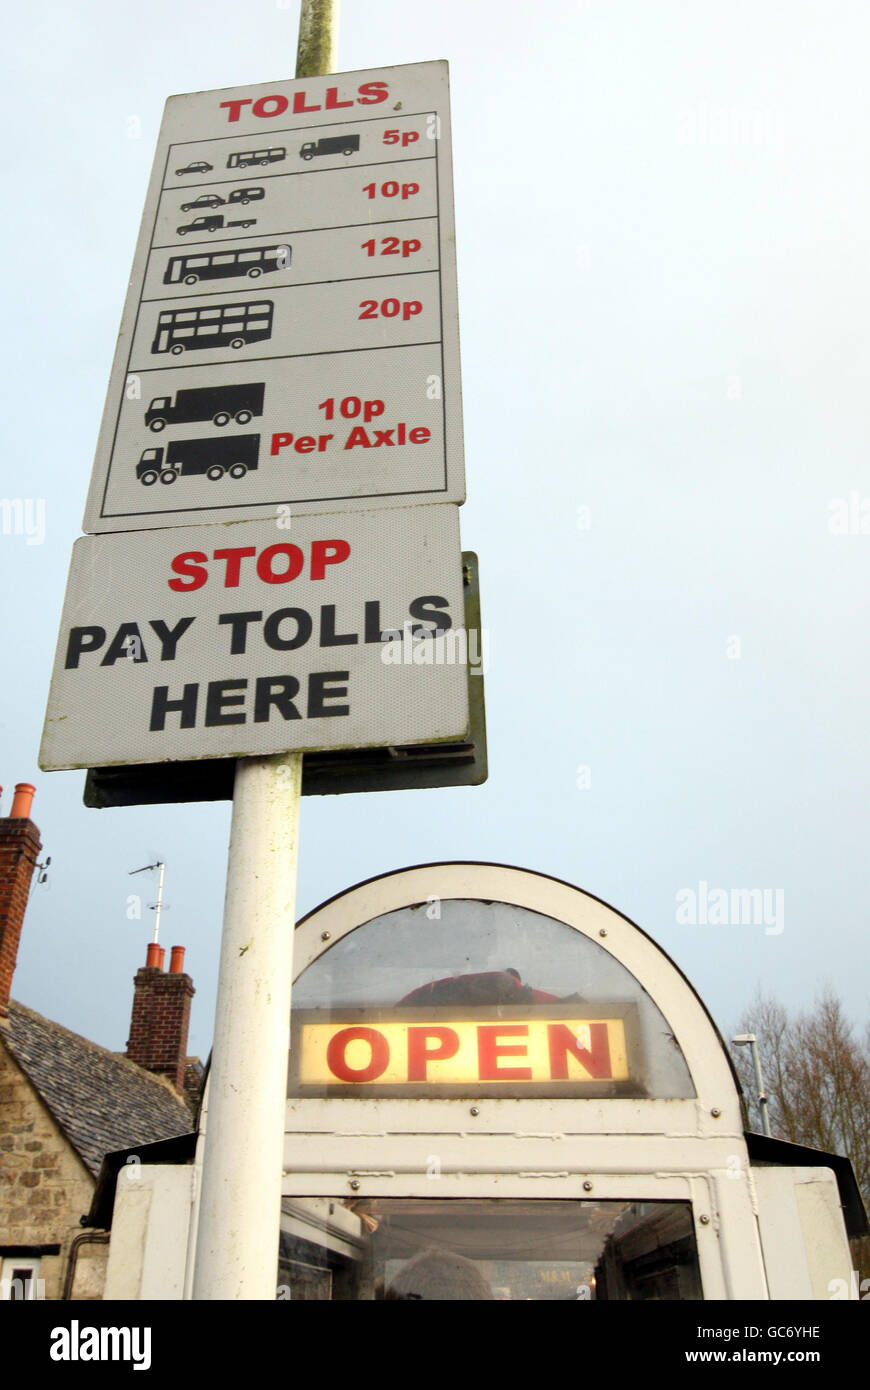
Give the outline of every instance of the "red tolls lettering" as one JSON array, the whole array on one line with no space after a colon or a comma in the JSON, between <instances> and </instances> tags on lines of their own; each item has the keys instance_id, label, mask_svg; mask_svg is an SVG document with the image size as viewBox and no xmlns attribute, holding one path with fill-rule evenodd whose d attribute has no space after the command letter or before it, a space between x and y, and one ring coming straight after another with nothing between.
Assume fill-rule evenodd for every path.
<instances>
[{"instance_id":1,"label":"red tolls lettering","mask_svg":"<svg viewBox=\"0 0 870 1390\"><path fill-rule=\"evenodd\" d=\"M173 558L170 568L177 574L185 578L168 580L169 587L175 591L182 591L198 589L206 583L208 576L208 571L203 567L201 562L207 561L207 555L202 552L194 551L180 554Z\"/></svg>"},{"instance_id":2,"label":"red tolls lettering","mask_svg":"<svg viewBox=\"0 0 870 1390\"><path fill-rule=\"evenodd\" d=\"M252 110L254 115L261 117L271 117L281 114L287 110L289 103L285 96L278 94L260 98L254 104ZM271 109L266 108L271 105Z\"/></svg>"},{"instance_id":3,"label":"red tolls lettering","mask_svg":"<svg viewBox=\"0 0 870 1390\"><path fill-rule=\"evenodd\" d=\"M242 107L252 103L252 99L248 98L246 99L238 99L227 101L220 103L220 107L228 109L228 122L239 122Z\"/></svg>"},{"instance_id":4,"label":"red tolls lettering","mask_svg":"<svg viewBox=\"0 0 870 1390\"><path fill-rule=\"evenodd\" d=\"M527 1043L503 1045L498 1040L503 1037L517 1037L528 1038L528 1025L522 1024L512 1025L496 1024L494 1025L478 1025L478 1072L480 1081L517 1080L531 1080L532 1072L530 1067L499 1067L499 1058L505 1056L527 1056Z\"/></svg>"},{"instance_id":5,"label":"red tolls lettering","mask_svg":"<svg viewBox=\"0 0 870 1390\"><path fill-rule=\"evenodd\" d=\"M270 118L284 113L290 104L288 98L282 94L273 94L259 98L255 101L251 98L234 99L221 102L220 107L228 111L228 123L239 122L243 107L252 105L252 113L259 118ZM330 110L353 107L354 99L340 100L338 87L328 87L322 108L320 103L308 103L305 90L293 93L292 114L302 114L323 109ZM388 84L384 82L370 82L359 85L356 101L360 104L377 104L387 99L389 94Z\"/></svg>"},{"instance_id":6,"label":"red tolls lettering","mask_svg":"<svg viewBox=\"0 0 870 1390\"><path fill-rule=\"evenodd\" d=\"M597 1079L606 1079L612 1077L612 1070L607 1025L602 1022L593 1022L588 1025L591 1045L589 1050L582 1048L572 1030L565 1024L548 1024L548 1040L550 1063L550 1075L553 1080L568 1080L568 1055L573 1056L591 1076Z\"/></svg>"},{"instance_id":7,"label":"red tolls lettering","mask_svg":"<svg viewBox=\"0 0 870 1390\"><path fill-rule=\"evenodd\" d=\"M459 1049L459 1037L455 1029L441 1026L409 1026L408 1031L408 1081L427 1081L427 1064L429 1060L446 1060L455 1056ZM433 1040L436 1045L432 1047L427 1046L429 1040Z\"/></svg>"},{"instance_id":8,"label":"red tolls lettering","mask_svg":"<svg viewBox=\"0 0 870 1390\"><path fill-rule=\"evenodd\" d=\"M332 87L327 89L325 104L325 109L330 110L345 107L350 107L354 104L353 100L341 101L338 98L338 88Z\"/></svg>"},{"instance_id":9,"label":"red tolls lettering","mask_svg":"<svg viewBox=\"0 0 870 1390\"><path fill-rule=\"evenodd\" d=\"M241 560L246 557L256 555L256 547L239 547L217 550L212 553L215 560L225 559L227 563L225 572L224 587L239 587Z\"/></svg>"},{"instance_id":10,"label":"red tolls lettering","mask_svg":"<svg viewBox=\"0 0 870 1390\"><path fill-rule=\"evenodd\" d=\"M388 84L384 82L367 82L358 87L358 104L375 104L386 100L388 96Z\"/></svg>"},{"instance_id":11,"label":"red tolls lettering","mask_svg":"<svg viewBox=\"0 0 870 1390\"><path fill-rule=\"evenodd\" d=\"M320 104L306 105L305 99L306 93L302 91L294 93L293 106L293 114L300 114L310 112L318 111L321 109Z\"/></svg>"},{"instance_id":12,"label":"red tolls lettering","mask_svg":"<svg viewBox=\"0 0 870 1390\"><path fill-rule=\"evenodd\" d=\"M261 552L257 560L256 569L259 578L265 582L275 584L290 582L300 574L304 564L304 554L297 545L282 543L272 545ZM276 573L272 566L273 557L284 554L288 559L287 568Z\"/></svg>"},{"instance_id":13,"label":"red tolls lettering","mask_svg":"<svg viewBox=\"0 0 870 1390\"><path fill-rule=\"evenodd\" d=\"M343 1028L331 1038L327 1048L326 1059L329 1070L341 1081L358 1083L375 1080L385 1071L389 1063L390 1051L386 1037L376 1029L364 1026ZM367 1042L371 1050L370 1060L366 1066L358 1068L348 1066L346 1055L349 1045L356 1040Z\"/></svg>"},{"instance_id":14,"label":"red tolls lettering","mask_svg":"<svg viewBox=\"0 0 870 1390\"><path fill-rule=\"evenodd\" d=\"M347 559L351 550L349 543L344 540L315 541L312 543L311 558L311 580L324 579L327 565L340 563Z\"/></svg>"}]
</instances>

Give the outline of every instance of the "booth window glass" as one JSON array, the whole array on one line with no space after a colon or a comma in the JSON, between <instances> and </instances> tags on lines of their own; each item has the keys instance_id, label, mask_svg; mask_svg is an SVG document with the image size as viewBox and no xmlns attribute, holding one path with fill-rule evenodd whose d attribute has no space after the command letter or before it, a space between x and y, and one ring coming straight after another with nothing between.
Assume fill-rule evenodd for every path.
<instances>
[{"instance_id":1,"label":"booth window glass","mask_svg":"<svg viewBox=\"0 0 870 1390\"><path fill-rule=\"evenodd\" d=\"M302 1096L462 1096L693 1097L695 1090L674 1028L633 975L596 941L561 922L531 910L499 902L430 899L371 920L345 935L315 960L296 981L293 998L290 1094Z\"/></svg>"},{"instance_id":2,"label":"booth window glass","mask_svg":"<svg viewBox=\"0 0 870 1390\"><path fill-rule=\"evenodd\" d=\"M284 1201L279 1266L279 1297L294 1300L370 1301L596 1301L697 1300L703 1298L690 1204L675 1202L478 1199L356 1199L298 1198Z\"/></svg>"}]
</instances>

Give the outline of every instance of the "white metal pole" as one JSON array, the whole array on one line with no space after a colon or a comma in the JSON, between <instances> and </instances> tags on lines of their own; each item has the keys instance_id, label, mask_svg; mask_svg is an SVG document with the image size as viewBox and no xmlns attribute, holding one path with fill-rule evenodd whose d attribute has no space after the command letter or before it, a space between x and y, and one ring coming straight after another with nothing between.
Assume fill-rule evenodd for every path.
<instances>
[{"instance_id":1,"label":"white metal pole","mask_svg":"<svg viewBox=\"0 0 870 1390\"><path fill-rule=\"evenodd\" d=\"M238 760L236 768L223 930L193 1286L194 1300L273 1300L276 1296L292 978L302 753ZM324 74L333 70L337 43L338 0L302 0L296 76Z\"/></svg>"},{"instance_id":2,"label":"white metal pole","mask_svg":"<svg viewBox=\"0 0 870 1390\"><path fill-rule=\"evenodd\" d=\"M276 1299L292 973L299 807L302 754L286 754L271 758L238 760L236 768L220 968L209 1092L193 1295L198 1300Z\"/></svg>"},{"instance_id":3,"label":"white metal pole","mask_svg":"<svg viewBox=\"0 0 870 1390\"><path fill-rule=\"evenodd\" d=\"M768 1107L768 1099L763 1080L760 1055L757 1041L754 1037L750 1045L754 1064L759 1106L761 1115L763 1132L766 1136L771 1137L771 1131Z\"/></svg>"}]
</instances>

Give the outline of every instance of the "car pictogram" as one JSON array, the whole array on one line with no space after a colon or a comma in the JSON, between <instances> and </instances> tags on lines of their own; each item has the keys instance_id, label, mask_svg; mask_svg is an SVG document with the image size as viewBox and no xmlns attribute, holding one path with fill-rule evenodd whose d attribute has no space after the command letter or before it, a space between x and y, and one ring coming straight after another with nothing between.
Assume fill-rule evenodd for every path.
<instances>
[{"instance_id":1,"label":"car pictogram","mask_svg":"<svg viewBox=\"0 0 870 1390\"><path fill-rule=\"evenodd\" d=\"M224 206L226 201L217 194L203 194L193 201L181 205L181 211L185 212L201 208L215 208Z\"/></svg>"}]
</instances>

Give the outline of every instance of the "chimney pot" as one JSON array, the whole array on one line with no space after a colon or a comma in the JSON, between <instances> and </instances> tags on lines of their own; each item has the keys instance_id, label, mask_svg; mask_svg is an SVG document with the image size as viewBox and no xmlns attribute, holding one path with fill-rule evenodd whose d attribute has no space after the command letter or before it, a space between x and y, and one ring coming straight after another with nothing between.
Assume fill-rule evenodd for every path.
<instances>
[{"instance_id":1,"label":"chimney pot","mask_svg":"<svg viewBox=\"0 0 870 1390\"><path fill-rule=\"evenodd\" d=\"M19 783L16 787L9 818L29 819L36 788L33 784Z\"/></svg>"},{"instance_id":2,"label":"chimney pot","mask_svg":"<svg viewBox=\"0 0 870 1390\"><path fill-rule=\"evenodd\" d=\"M165 953L165 948L158 945L159 958L157 962L160 970L164 971Z\"/></svg>"},{"instance_id":3,"label":"chimney pot","mask_svg":"<svg viewBox=\"0 0 870 1390\"><path fill-rule=\"evenodd\" d=\"M159 944L153 942L148 944L146 956L146 968L162 968L161 951Z\"/></svg>"},{"instance_id":4,"label":"chimney pot","mask_svg":"<svg viewBox=\"0 0 870 1390\"><path fill-rule=\"evenodd\" d=\"M138 969L134 983L134 994L129 1037L126 1054L129 1059L148 1070L168 1078L179 1094L183 1094L187 1060L187 1044L191 1001L194 991L191 979L182 971L184 948L172 947L172 968L169 973L163 973L164 948L153 942L148 946L148 965L156 964L158 969Z\"/></svg>"}]
</instances>

